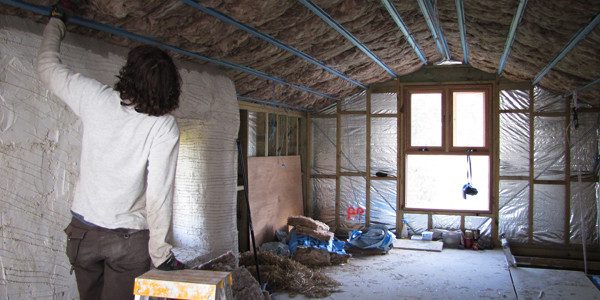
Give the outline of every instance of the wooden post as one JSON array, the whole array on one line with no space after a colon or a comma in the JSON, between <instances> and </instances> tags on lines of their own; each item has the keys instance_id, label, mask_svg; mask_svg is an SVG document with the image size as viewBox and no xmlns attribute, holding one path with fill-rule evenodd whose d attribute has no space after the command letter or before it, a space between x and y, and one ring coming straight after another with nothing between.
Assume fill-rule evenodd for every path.
<instances>
[{"instance_id":1,"label":"wooden post","mask_svg":"<svg viewBox=\"0 0 600 300\"><path fill-rule=\"evenodd\" d=\"M492 215L492 242L493 246L497 246L501 245L499 235L499 186L500 170L499 172L500 152L500 115L499 111L500 107L500 90L498 78L494 83L492 88L491 119L490 129L492 133L492 144L490 145L492 153L489 158L493 161L492 175L491 195L492 199L491 203Z\"/></svg>"},{"instance_id":2,"label":"wooden post","mask_svg":"<svg viewBox=\"0 0 600 300\"><path fill-rule=\"evenodd\" d=\"M571 131L569 127L570 119L570 104L568 100L569 99L565 99L565 110L564 114L565 118L565 126L566 130L564 139L565 151L565 209L564 232L564 244L569 246L570 242L570 220L571 208L570 204L571 184L571 158L570 135ZM581 224L582 228L586 224Z\"/></svg>"},{"instance_id":3,"label":"wooden post","mask_svg":"<svg viewBox=\"0 0 600 300\"><path fill-rule=\"evenodd\" d=\"M314 217L313 213L312 200L312 187L313 187L311 178L312 170L312 120L311 115L307 114L304 122L305 142L304 152L303 159L305 168L304 172L305 184L305 214L312 218Z\"/></svg>"},{"instance_id":4,"label":"wooden post","mask_svg":"<svg viewBox=\"0 0 600 300\"><path fill-rule=\"evenodd\" d=\"M370 168L371 158L371 94L371 90L367 91L366 104L366 146L366 177L365 175L366 183L365 199L366 203L366 216L365 223L366 221L366 226L370 226L371 206L371 195L370 191L371 181L371 172Z\"/></svg>"},{"instance_id":5,"label":"wooden post","mask_svg":"<svg viewBox=\"0 0 600 300\"><path fill-rule=\"evenodd\" d=\"M534 181L535 177L534 170L534 130L535 123L534 122L534 87L531 87L529 91L530 96L529 111L529 124L530 134L529 147L530 151L529 156L529 162L530 166L529 171L529 199L528 222L528 243L531 244L533 243L533 234L534 198Z\"/></svg>"},{"instance_id":6,"label":"wooden post","mask_svg":"<svg viewBox=\"0 0 600 300\"><path fill-rule=\"evenodd\" d=\"M404 225L402 221L404 217L404 176L404 113L403 109L404 103L403 87L400 83L400 79L397 79L397 175L397 179L396 220L397 235L399 236L403 229Z\"/></svg>"},{"instance_id":7,"label":"wooden post","mask_svg":"<svg viewBox=\"0 0 600 300\"><path fill-rule=\"evenodd\" d=\"M341 184L340 180L341 180L340 176L341 168L341 113L341 101L338 101L336 108L337 113L336 118L336 193L335 202L335 232L337 232L340 227L340 221L339 217L340 211Z\"/></svg>"}]
</instances>

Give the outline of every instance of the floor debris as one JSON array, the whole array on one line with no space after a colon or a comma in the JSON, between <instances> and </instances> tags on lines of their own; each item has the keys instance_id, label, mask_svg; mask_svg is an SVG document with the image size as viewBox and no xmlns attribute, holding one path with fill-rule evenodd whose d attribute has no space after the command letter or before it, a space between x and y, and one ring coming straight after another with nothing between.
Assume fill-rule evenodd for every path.
<instances>
[{"instance_id":1,"label":"floor debris","mask_svg":"<svg viewBox=\"0 0 600 300\"><path fill-rule=\"evenodd\" d=\"M267 281L267 286L274 292L283 292L292 295L301 294L308 297L320 298L329 296L334 292L338 291L338 288L341 284L333 279L317 270L313 270L302 264L291 259L275 255L269 252L258 254L261 278ZM254 258L252 252L246 252L241 254L240 259L240 265L246 266L251 273L255 274Z\"/></svg>"}]
</instances>

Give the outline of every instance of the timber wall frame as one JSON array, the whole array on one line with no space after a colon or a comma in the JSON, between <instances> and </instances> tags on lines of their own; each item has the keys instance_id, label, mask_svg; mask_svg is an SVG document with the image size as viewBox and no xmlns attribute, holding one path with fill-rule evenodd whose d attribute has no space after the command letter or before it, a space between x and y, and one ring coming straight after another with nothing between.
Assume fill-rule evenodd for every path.
<instances>
[{"instance_id":1,"label":"timber wall frame","mask_svg":"<svg viewBox=\"0 0 600 300\"><path fill-rule=\"evenodd\" d=\"M536 116L555 116L564 117L566 129L570 119L569 101L565 101L565 111L560 113L552 112L536 112L534 108L534 87L529 83L514 83L497 76L464 66L425 66L415 73L400 77L396 80L370 86L366 93L366 111L342 111L340 100L337 106L337 114L315 114L307 116L306 137L307 148L305 175L305 190L306 212L312 217L312 178L325 178L336 179L335 204L335 225L337 230L340 224L340 177L345 176L363 176L366 180L366 224L369 225L371 204L370 183L374 180L397 180L396 227L398 233L402 231L404 212L404 151L405 127L403 108L404 89L409 86L462 85L491 85L491 131L490 158L492 165L490 170L491 178L490 194L491 200L491 209L490 213L452 212L439 212L428 210L419 211L415 210L406 211L406 213L426 214L428 219L428 227L432 228L432 215L460 215L460 229L465 230L465 217L472 216L490 217L492 221L492 241L495 246L499 246L499 185L501 180L527 180L529 190L528 227L529 243L514 245L516 249L522 249L523 255L547 255L557 257L576 257L582 246L570 244L570 182L578 180L571 175L569 132L565 136L565 180L535 180L534 169L534 120ZM529 159L529 176L500 176L500 114L513 111L500 111L500 90L520 90L529 91L530 101L529 109L517 112L528 113L530 130L529 145L530 150ZM564 245L551 245L551 251L539 244L534 244L532 240L533 234L534 185L539 183L563 184L565 188L565 202ZM385 178L372 177L370 173L371 157L371 121L372 117L397 117L397 176ZM341 119L342 115L366 115L366 173L341 173ZM312 118L336 118L336 174L312 175ZM371 96L375 93L397 93L397 114L372 115L371 110ZM587 178L583 181L594 181L594 178Z\"/></svg>"},{"instance_id":2,"label":"timber wall frame","mask_svg":"<svg viewBox=\"0 0 600 300\"><path fill-rule=\"evenodd\" d=\"M301 156L303 187L302 189L304 197L304 215L308 212L306 204L308 203L306 199L308 185L307 182L307 174L309 174L307 167L307 152L311 146L311 142L307 138L306 134L307 130L307 121L308 113L247 102L239 101L240 119L240 127L238 135L244 150L244 158L247 167L248 165L248 139L249 135L248 124L248 113L251 112L264 114L265 120L265 126L264 130L265 134L263 143L264 151L261 156L277 156L269 151L269 141L268 136L269 128L269 116L273 116L279 124L280 118L287 118L284 127L277 125L275 135L275 143L278 144L281 132L283 132L287 135L290 120L295 120L296 124L296 135L295 148L292 152L288 147L290 143L286 141L284 150L280 156L283 156L294 153ZM238 193L237 197L238 201L238 231L239 251L244 252L249 250L249 232L246 203L243 199L243 183L238 182ZM257 148L259 144L257 140Z\"/></svg>"}]
</instances>

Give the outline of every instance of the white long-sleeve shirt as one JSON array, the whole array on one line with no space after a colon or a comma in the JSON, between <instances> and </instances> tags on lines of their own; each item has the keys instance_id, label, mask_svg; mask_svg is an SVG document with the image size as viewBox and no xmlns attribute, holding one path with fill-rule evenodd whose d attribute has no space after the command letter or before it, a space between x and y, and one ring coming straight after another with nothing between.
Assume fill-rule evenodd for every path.
<instances>
[{"instance_id":1,"label":"white long-sleeve shirt","mask_svg":"<svg viewBox=\"0 0 600 300\"><path fill-rule=\"evenodd\" d=\"M168 258L172 246L166 242L172 219L172 203L179 142L179 131L175 118L169 114L158 117L136 112L132 106L122 106L119 92L95 80L74 72L60 62L60 45L65 33L65 24L57 18L51 18L44 30L43 39L38 58L37 69L40 79L52 93L62 99L81 120L83 125L83 133L80 166L80 176L75 189L72 211L84 217L85 221L107 228L150 229L149 252L154 265L158 266Z\"/></svg>"}]
</instances>

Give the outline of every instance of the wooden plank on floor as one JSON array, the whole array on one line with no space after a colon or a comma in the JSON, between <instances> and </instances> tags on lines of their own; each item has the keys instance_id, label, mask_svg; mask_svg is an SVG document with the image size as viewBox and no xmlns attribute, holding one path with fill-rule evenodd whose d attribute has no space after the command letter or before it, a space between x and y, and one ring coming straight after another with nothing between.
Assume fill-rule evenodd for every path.
<instances>
[{"instance_id":1,"label":"wooden plank on floor","mask_svg":"<svg viewBox=\"0 0 600 300\"><path fill-rule=\"evenodd\" d=\"M443 248L443 242L439 241L424 241L404 239L399 239L394 242L394 248L398 249L413 250L428 251L441 252Z\"/></svg>"},{"instance_id":2,"label":"wooden plank on floor","mask_svg":"<svg viewBox=\"0 0 600 300\"><path fill-rule=\"evenodd\" d=\"M512 268L510 269L518 299L576 299L580 300L587 299L600 299L600 292L582 271L573 271L531 268Z\"/></svg>"}]
</instances>

